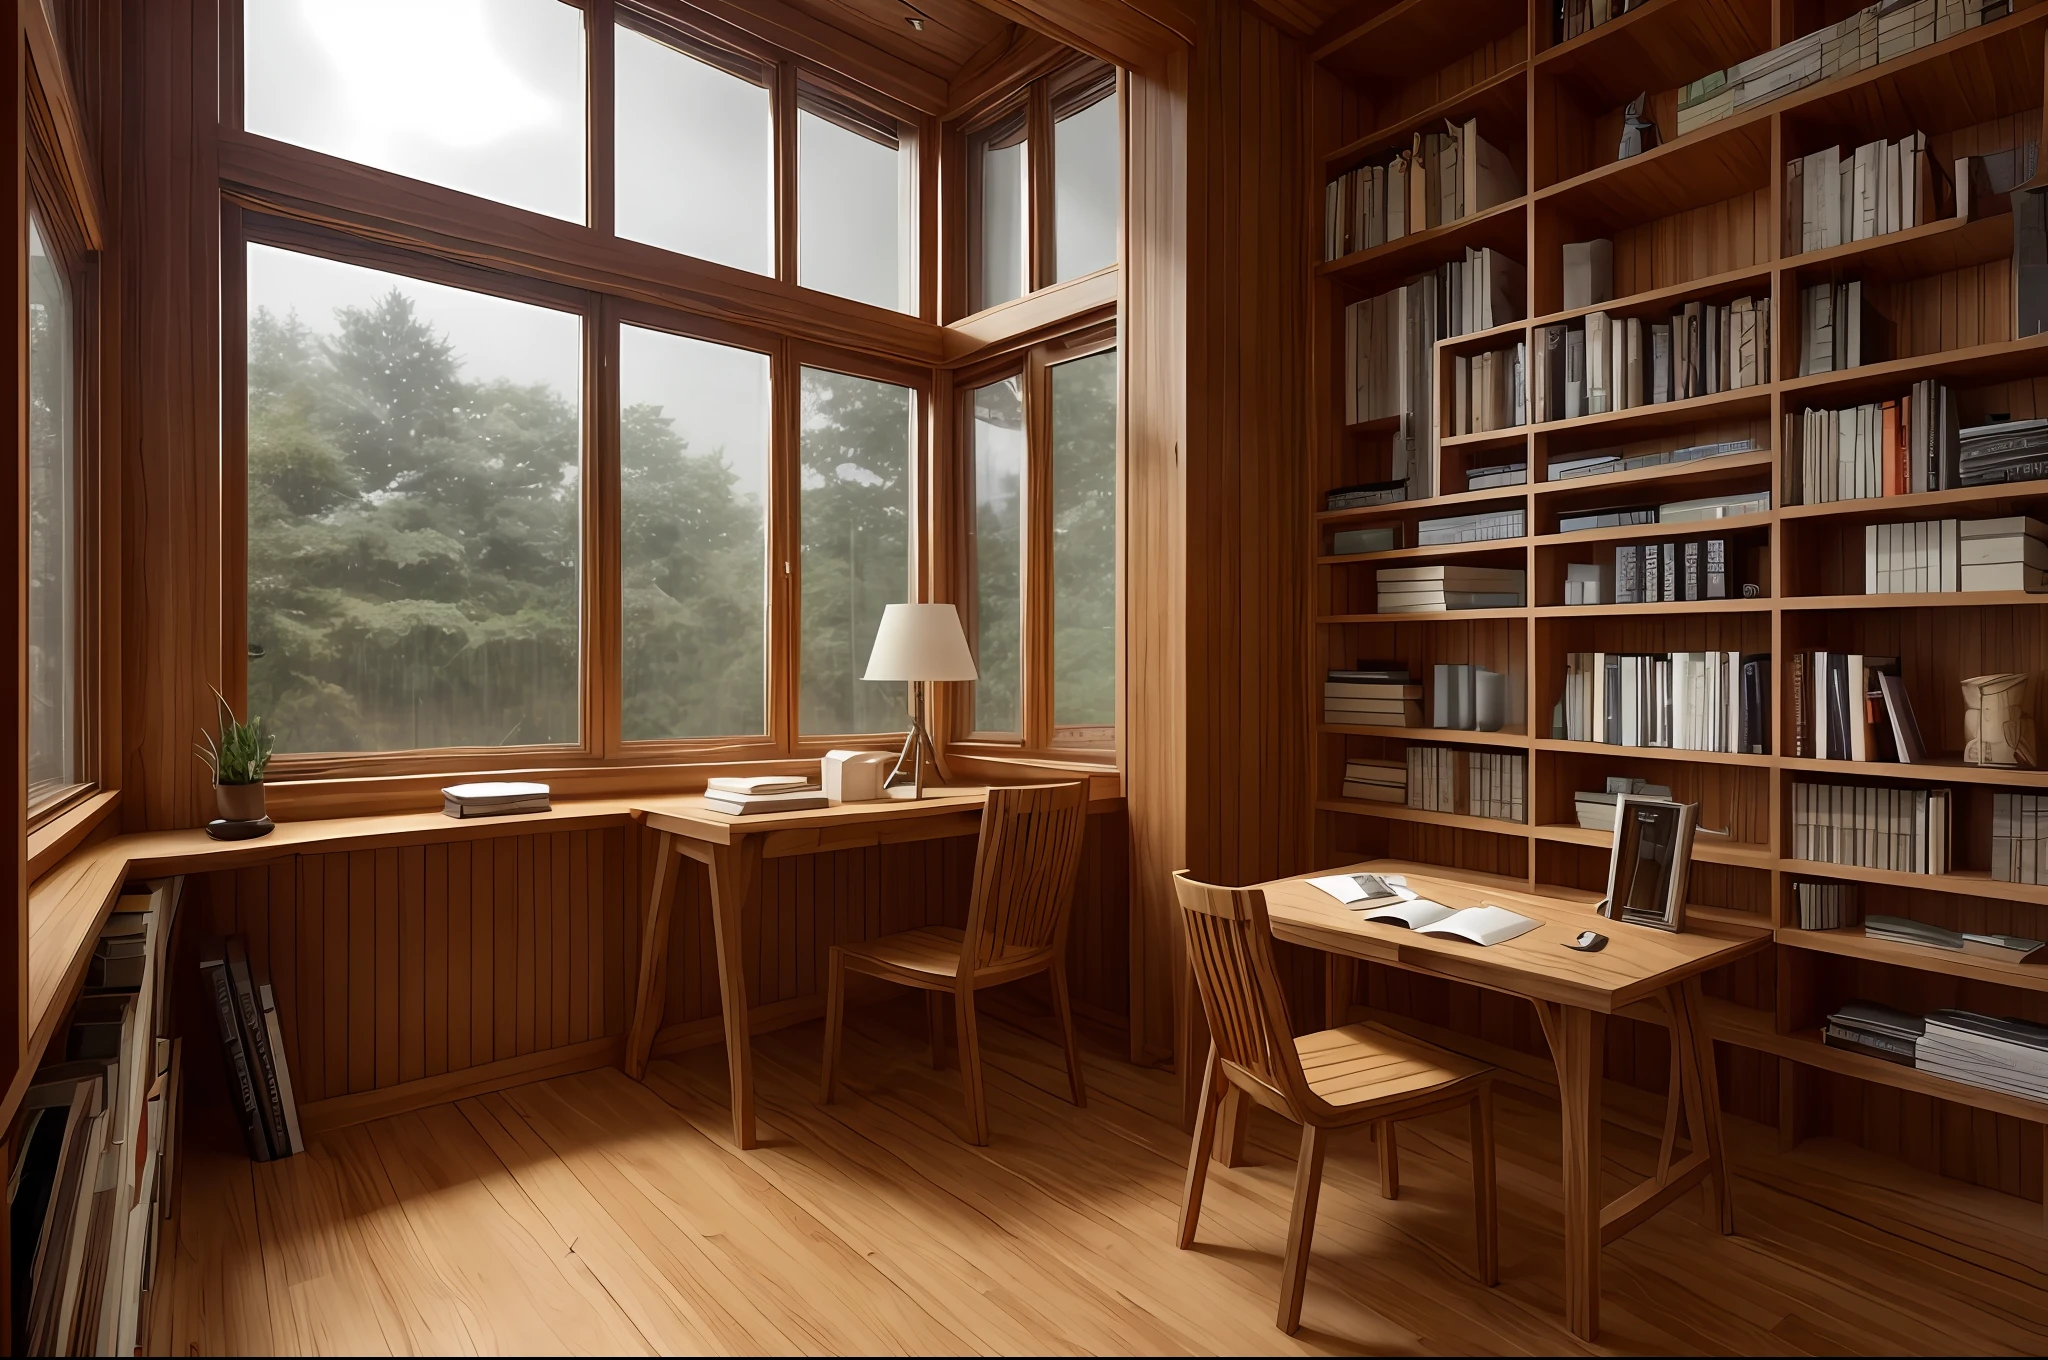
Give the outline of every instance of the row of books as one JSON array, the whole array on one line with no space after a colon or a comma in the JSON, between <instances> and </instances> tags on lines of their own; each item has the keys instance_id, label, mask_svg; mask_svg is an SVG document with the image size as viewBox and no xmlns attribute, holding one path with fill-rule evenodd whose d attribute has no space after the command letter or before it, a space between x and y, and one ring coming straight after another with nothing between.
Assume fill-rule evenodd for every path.
<instances>
[{"instance_id":1,"label":"row of books","mask_svg":"<svg viewBox=\"0 0 2048 1360\"><path fill-rule=\"evenodd\" d=\"M1994 793L1990 869L1990 877L1996 881L2039 885L2048 884L2048 794Z\"/></svg>"},{"instance_id":2,"label":"row of books","mask_svg":"<svg viewBox=\"0 0 2048 1360\"><path fill-rule=\"evenodd\" d=\"M1824 1044L1909 1066L1965 1084L2037 1101L2048 1102L2048 1027L2015 1018L1996 1018L1969 1011L1945 1009L1919 1017L1884 1004L1857 999L1828 1015L1822 1036Z\"/></svg>"},{"instance_id":3,"label":"row of books","mask_svg":"<svg viewBox=\"0 0 2048 1360\"><path fill-rule=\"evenodd\" d=\"M1537 327L1531 384L1534 419L1540 422L1569 419L1714 394L1758 385L1769 380L1770 300L1742 297L1724 305L1693 300L1674 310L1666 322L1594 312L1581 321Z\"/></svg>"},{"instance_id":4,"label":"row of books","mask_svg":"<svg viewBox=\"0 0 2048 1360\"><path fill-rule=\"evenodd\" d=\"M2002 591L2048 592L2048 527L2025 515L1979 520L1951 519L1865 526L1864 590L1867 594Z\"/></svg>"},{"instance_id":5,"label":"row of books","mask_svg":"<svg viewBox=\"0 0 2048 1360\"><path fill-rule=\"evenodd\" d=\"M1557 532L1562 533L1663 523L1688 523L1733 518L1770 511L1769 491L1731 493L1648 506L1604 507L1560 514Z\"/></svg>"},{"instance_id":6,"label":"row of books","mask_svg":"<svg viewBox=\"0 0 2048 1360\"><path fill-rule=\"evenodd\" d=\"M1846 152L1839 146L1830 146L1786 162L1783 252L1787 256L1844 245L1912 228L1953 215L1955 208L1954 182L1945 168L1929 152L1927 134L1915 131L1895 142L1880 139Z\"/></svg>"},{"instance_id":7,"label":"row of books","mask_svg":"<svg viewBox=\"0 0 2048 1360\"><path fill-rule=\"evenodd\" d=\"M23 1097L21 1131L10 1172L10 1225L14 1255L16 1337L29 1355L127 1355L145 1352L166 1193L175 1170L175 1129L183 1076L180 1045L168 1036L171 987L166 972L183 880L167 880L124 888L99 936L80 1000Z\"/></svg>"},{"instance_id":8,"label":"row of books","mask_svg":"<svg viewBox=\"0 0 2048 1360\"><path fill-rule=\"evenodd\" d=\"M1524 606L1526 573L1521 569L1490 568L1440 563L1406 567L1383 567L1376 574L1376 609L1381 614L1446 612L1452 610L1518 608Z\"/></svg>"},{"instance_id":9,"label":"row of books","mask_svg":"<svg viewBox=\"0 0 2048 1360\"><path fill-rule=\"evenodd\" d=\"M1675 122L1679 135L1838 76L1874 67L2009 13L2010 0L1879 0L1854 14L1682 87Z\"/></svg>"},{"instance_id":10,"label":"row of books","mask_svg":"<svg viewBox=\"0 0 2048 1360\"><path fill-rule=\"evenodd\" d=\"M1736 592L1729 540L1722 538L1676 542L1619 544L1614 548L1611 603L1631 604L1728 599ZM1585 603L1605 603L1610 601L1592 600Z\"/></svg>"},{"instance_id":11,"label":"row of books","mask_svg":"<svg viewBox=\"0 0 2048 1360\"><path fill-rule=\"evenodd\" d=\"M1888 346L1889 326L1873 299L1869 298L1861 279L1818 283L1799 290L1800 376L1808 376L1852 369L1884 359Z\"/></svg>"},{"instance_id":12,"label":"row of books","mask_svg":"<svg viewBox=\"0 0 2048 1360\"><path fill-rule=\"evenodd\" d=\"M1436 494L1437 417L1435 343L1446 336L1447 309L1438 275L1423 275L1385 293L1350 305L1345 309L1345 418L1348 425L1374 421L1393 421L1389 481L1364 487L1342 488L1333 494L1329 508L1338 509L1393 500L1426 498Z\"/></svg>"},{"instance_id":13,"label":"row of books","mask_svg":"<svg viewBox=\"0 0 2048 1360\"><path fill-rule=\"evenodd\" d=\"M1768 748L1768 656L1744 657L1734 651L1662 653L1567 653L1562 701L1564 737L1568 740L1630 747L1763 754Z\"/></svg>"},{"instance_id":14,"label":"row of books","mask_svg":"<svg viewBox=\"0 0 2048 1360\"><path fill-rule=\"evenodd\" d=\"M1445 123L1443 132L1415 132L1408 147L1385 164L1366 164L1326 183L1323 257L1329 261L1434 227L1447 225L1522 195L1522 181L1510 157L1480 135L1477 118Z\"/></svg>"},{"instance_id":15,"label":"row of books","mask_svg":"<svg viewBox=\"0 0 2048 1360\"><path fill-rule=\"evenodd\" d=\"M1797 451L1795 490L1802 505L1951 489L1961 484L1961 461L1965 435L1976 432L1960 430L1958 404L1947 385L1930 379L1916 381L1907 396L1838 409L1809 409L1786 416L1786 449Z\"/></svg>"},{"instance_id":16,"label":"row of books","mask_svg":"<svg viewBox=\"0 0 2048 1360\"><path fill-rule=\"evenodd\" d=\"M1807 861L1927 875L1947 874L1951 866L1952 794L1946 789L1879 787L1794 782L1792 856Z\"/></svg>"},{"instance_id":17,"label":"row of books","mask_svg":"<svg viewBox=\"0 0 2048 1360\"><path fill-rule=\"evenodd\" d=\"M1803 758L1866 762L1925 763L1927 752L1895 657L1817 651L1792 653L1788 689L1793 721L1793 756Z\"/></svg>"},{"instance_id":18,"label":"row of books","mask_svg":"<svg viewBox=\"0 0 2048 1360\"><path fill-rule=\"evenodd\" d=\"M1524 755L1519 752L1489 752L1419 744L1406 749L1406 805L1414 809L1467 815L1519 823L1526 821Z\"/></svg>"},{"instance_id":19,"label":"row of books","mask_svg":"<svg viewBox=\"0 0 2048 1360\"><path fill-rule=\"evenodd\" d=\"M1795 903L1799 927L1805 930L1831 930L1858 924L1860 907L1855 885L1831 882L1796 881L1793 885Z\"/></svg>"},{"instance_id":20,"label":"row of books","mask_svg":"<svg viewBox=\"0 0 2048 1360\"><path fill-rule=\"evenodd\" d=\"M1612 449L1554 459L1547 466L1547 480L1553 482L1682 463L1752 451L1757 447L1754 440L1747 438L1687 446L1683 448L1628 455ZM1332 511L1355 509L1398 503L1408 499L1409 481L1402 479L1335 487L1325 495L1325 509ZM1516 460L1497 465L1467 469L1466 490L1473 491L1527 484L1527 461ZM1399 547L1398 526L1378 531L1389 538L1384 548L1336 548L1338 553L1376 551ZM1729 498L1711 498L1706 502L1674 502L1673 510L1716 503ZM1520 529L1506 537L1520 537ZM1658 522L1654 518L1632 522ZM1608 527L1588 524L1580 527Z\"/></svg>"},{"instance_id":21,"label":"row of books","mask_svg":"<svg viewBox=\"0 0 2048 1360\"><path fill-rule=\"evenodd\" d=\"M1452 373L1451 434L1475 434L1516 427L1527 423L1526 342L1518 342L1512 347L1469 355L1454 355Z\"/></svg>"},{"instance_id":22,"label":"row of books","mask_svg":"<svg viewBox=\"0 0 2048 1360\"><path fill-rule=\"evenodd\" d=\"M1615 827L1620 797L1627 795L1670 800L1672 795L1670 787L1651 784L1640 778L1621 776L1608 776L1602 790L1583 790L1574 792L1574 811L1578 825L1584 829L1612 832Z\"/></svg>"},{"instance_id":23,"label":"row of books","mask_svg":"<svg viewBox=\"0 0 2048 1360\"><path fill-rule=\"evenodd\" d=\"M1417 546L1434 546L1483 542L1521 538L1527 530L1523 507L1515 507L1421 520L1417 527Z\"/></svg>"},{"instance_id":24,"label":"row of books","mask_svg":"<svg viewBox=\"0 0 2048 1360\"><path fill-rule=\"evenodd\" d=\"M1627 454L1613 448L1554 459L1546 466L1546 481L1554 482L1639 470L1652 467L1679 465L1711 458L1756 451L1755 439L1743 438L1692 445L1673 449Z\"/></svg>"},{"instance_id":25,"label":"row of books","mask_svg":"<svg viewBox=\"0 0 2048 1360\"><path fill-rule=\"evenodd\" d=\"M1498 732L1504 726L1506 718L1507 676L1474 663L1439 663L1433 667L1433 726L1439 729Z\"/></svg>"}]
</instances>

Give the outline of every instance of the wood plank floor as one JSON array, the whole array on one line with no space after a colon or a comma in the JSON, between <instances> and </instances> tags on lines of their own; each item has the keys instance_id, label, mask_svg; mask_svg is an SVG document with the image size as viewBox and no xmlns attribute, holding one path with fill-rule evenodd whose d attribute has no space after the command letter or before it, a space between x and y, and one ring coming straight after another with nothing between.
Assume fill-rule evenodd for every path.
<instances>
[{"instance_id":1,"label":"wood plank floor","mask_svg":"<svg viewBox=\"0 0 2048 1360\"><path fill-rule=\"evenodd\" d=\"M645 1086L609 1070L547 1081L328 1134L300 1158L258 1167L243 1159L223 1118L193 1121L176 1240L156 1292L151 1348L156 1354L465 1353L1555 1353L1610 1352L2036 1354L2048 1351L2048 1285L2037 1205L1927 1177L1829 1141L1779 1156L1768 1131L1735 1120L1738 1236L1713 1235L1694 1195L1606 1251L1602 1347L1583 1347L1562 1328L1556 1112L1539 1098L1510 1094L1499 1101L1502 1285L1489 1291L1474 1283L1463 1113L1403 1127L1403 1199L1380 1200L1371 1145L1362 1134L1340 1137L1330 1157L1301 1334L1289 1339L1271 1326L1292 1172L1290 1131L1260 1115L1251 1167L1213 1175L1197 1251L1171 1247L1187 1141L1173 1121L1179 1089L1167 1073L1132 1068L1091 1047L1088 1109L1070 1107L1051 1028L985 1023L993 1145L976 1149L959 1140L958 1075L926 1066L920 1011L891 1005L852 1017L841 1102L815 1103L819 1026L796 1027L756 1041L763 1148L745 1155L729 1147L720 1049L655 1063ZM1655 1161L1652 1137L1608 1125L1610 1195Z\"/></svg>"}]
</instances>

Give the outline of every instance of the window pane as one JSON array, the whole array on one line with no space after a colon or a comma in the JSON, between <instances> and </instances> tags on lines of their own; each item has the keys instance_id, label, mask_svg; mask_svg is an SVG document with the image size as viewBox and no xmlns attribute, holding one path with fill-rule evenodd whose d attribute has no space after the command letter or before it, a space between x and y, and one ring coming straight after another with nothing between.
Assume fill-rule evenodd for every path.
<instances>
[{"instance_id":1,"label":"window pane","mask_svg":"<svg viewBox=\"0 0 2048 1360\"><path fill-rule=\"evenodd\" d=\"M248 247L248 662L250 708L274 724L280 752L359 751L574 742L578 733L581 318L561 312L260 245Z\"/></svg>"},{"instance_id":2,"label":"window pane","mask_svg":"<svg viewBox=\"0 0 2048 1360\"><path fill-rule=\"evenodd\" d=\"M774 205L771 97L766 74L744 58L721 56L717 66L621 24L616 30L616 218L618 235L756 273L772 274Z\"/></svg>"},{"instance_id":3,"label":"window pane","mask_svg":"<svg viewBox=\"0 0 2048 1360\"><path fill-rule=\"evenodd\" d=\"M1057 728L1112 728L1116 720L1116 440L1117 402L1115 350L1056 365L1051 370L1052 428L1054 721ZM1108 733L1074 735L1107 740Z\"/></svg>"},{"instance_id":4,"label":"window pane","mask_svg":"<svg viewBox=\"0 0 2048 1360\"><path fill-rule=\"evenodd\" d=\"M979 257L972 282L976 285L969 305L976 311L1022 296L1027 290L1029 154L1022 111L970 137L970 172L976 200L971 228L978 243Z\"/></svg>"},{"instance_id":5,"label":"window pane","mask_svg":"<svg viewBox=\"0 0 2048 1360\"><path fill-rule=\"evenodd\" d=\"M1120 211L1120 136L1113 70L1104 72L1109 82L1105 93L1098 81L1085 92L1097 97L1066 112L1055 102L1054 132L1055 282L1087 274L1115 262Z\"/></svg>"},{"instance_id":6,"label":"window pane","mask_svg":"<svg viewBox=\"0 0 2048 1360\"><path fill-rule=\"evenodd\" d=\"M244 124L249 131L443 186L576 222L585 222L585 44L581 9L555 0L244 0Z\"/></svg>"},{"instance_id":7,"label":"window pane","mask_svg":"<svg viewBox=\"0 0 2048 1360\"><path fill-rule=\"evenodd\" d=\"M800 459L802 556L800 730L808 735L899 732L908 728L905 685L862 680L885 605L909 601L911 472L916 400L911 388L808 367L802 370Z\"/></svg>"},{"instance_id":8,"label":"window pane","mask_svg":"<svg viewBox=\"0 0 2048 1360\"><path fill-rule=\"evenodd\" d=\"M910 251L915 165L910 145L902 140L893 121L806 86L799 95L798 132L798 281L804 286L899 311L914 311L915 272Z\"/></svg>"},{"instance_id":9,"label":"window pane","mask_svg":"<svg viewBox=\"0 0 2048 1360\"><path fill-rule=\"evenodd\" d=\"M974 730L994 734L1021 734L1021 584L1023 492L1026 447L1022 403L1022 376L975 389L972 408L975 504L973 558L976 574L976 657L980 678L974 686Z\"/></svg>"},{"instance_id":10,"label":"window pane","mask_svg":"<svg viewBox=\"0 0 2048 1360\"><path fill-rule=\"evenodd\" d=\"M627 740L750 735L766 733L765 532L770 429L770 368L765 354L631 326L620 327L623 622L623 736Z\"/></svg>"},{"instance_id":11,"label":"window pane","mask_svg":"<svg viewBox=\"0 0 2048 1360\"><path fill-rule=\"evenodd\" d=\"M73 315L68 282L58 261L51 254L39 222L33 213L28 220L29 441L29 576L28 589L29 805L32 810L77 781L75 757L75 592L74 503L76 395L73 374Z\"/></svg>"}]
</instances>

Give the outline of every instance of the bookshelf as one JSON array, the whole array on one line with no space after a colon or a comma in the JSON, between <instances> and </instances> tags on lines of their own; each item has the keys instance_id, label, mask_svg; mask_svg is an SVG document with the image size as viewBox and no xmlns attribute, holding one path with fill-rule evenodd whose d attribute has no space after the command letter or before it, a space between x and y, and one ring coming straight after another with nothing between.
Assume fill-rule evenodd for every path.
<instances>
[{"instance_id":1,"label":"bookshelf","mask_svg":"<svg viewBox=\"0 0 2048 1360\"><path fill-rule=\"evenodd\" d=\"M1950 1005L2048 1022L2048 970L1798 928L1795 881L1856 883L1864 909L1965 929L2048 937L2048 887L1994 882L1988 872L1993 794L2048 791L2048 773L1963 765L1961 678L2008 669L2037 675L2036 717L2048 733L2048 593L1862 594L1863 527L1932 518L2048 515L2048 480L1788 507L1781 431L1800 410L1896 398L1923 377L1949 383L1969 424L1997 411L2021 420L2048 413L2048 337L2014 335L2010 218L1948 219L1819 251L1784 252L1784 162L1816 150L1924 131L1942 164L2043 139L2048 0L2016 0L2009 15L1676 136L1678 87L1855 13L1860 5L1809 0L1650 0L1566 42L1554 39L1550 3L1475 5L1469 23L1443 27L1412 3L1392 5L1316 52L1316 145L1323 149L1310 215L1320 260L1324 184L1464 117L1516 164L1525 193L1477 214L1314 266L1311 284L1314 592L1306 638L1319 718L1321 672L1375 659L1403 662L1427 691L1434 664L1471 662L1507 674L1508 727L1488 733L1316 723L1312 733L1317 864L1387 855L1505 874L1547 891L1595 896L1604 887L1608 834L1577 826L1571 796L1616 774L1643 777L1703 806L1695 857L1693 911L1722 926L1770 932L1777 948L1708 980L1717 1037L1737 1050L1723 1094L1732 1109L1778 1126L1787 1145L1819 1132L1860 1140L1869 1119L1918 1119L1921 1164L2032 1198L2040 1195L2048 1106L1822 1046L1817 1028L1828 1011L1859 995L1921 1013ZM1770 368L1759 385L1676 401L1437 440L1439 496L1358 509L1324 510L1324 490L1392 477L1393 420L1345 424L1345 307L1465 255L1466 248L1503 250L1526 267L1521 320L1435 344L1439 417L1446 420L1454 359L1533 340L1537 328L1592 313L1660 319L1686 302L1771 299ZM1770 655L1770 755L1616 747L1552 737L1566 653L1709 650ZM1788 657L1816 649L1898 656L1933 759L1907 766L1791 758ZM1955 800L1956 867L1937 877L1804 861L1791 853L1793 784L1806 782L1949 788ZM1412 743L1524 753L1525 825L1341 798L1346 759L1398 760ZM1611 560L1618 544L1724 537L1754 598L1648 605L1565 604L1566 566ZM1799 377L1798 290L1853 277L1893 323L1891 357L1853 369ZM1423 562L1524 569L1524 606L1421 615L1376 613L1376 571ZM1336 531L1399 524L1407 546L1423 519L1520 508L1522 537L1343 556L1330 551ZM1559 532L1560 517L1593 508L1767 490L1769 512L1721 520ZM1550 461L1600 449L1631 455L1748 438L1753 451L1560 481L1543 479ZM1394 994L1492 1042L1539 1043L1488 1007L1426 996L1421 987L1361 980L1360 1002L1383 1007ZM1561 248L1600 236L1614 241L1613 300L1565 310ZM1662 144L1626 161L1615 159L1624 103L1646 91ZM1465 491L1466 469L1519 460L1530 469L1524 486ZM1415 46L1399 64L1383 56L1395 33Z\"/></svg>"}]
</instances>

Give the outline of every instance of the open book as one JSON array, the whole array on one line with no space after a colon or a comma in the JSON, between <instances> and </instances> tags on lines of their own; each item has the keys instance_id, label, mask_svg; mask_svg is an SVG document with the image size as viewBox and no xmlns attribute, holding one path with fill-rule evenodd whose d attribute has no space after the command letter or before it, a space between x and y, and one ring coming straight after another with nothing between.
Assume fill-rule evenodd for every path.
<instances>
[{"instance_id":1,"label":"open book","mask_svg":"<svg viewBox=\"0 0 2048 1360\"><path fill-rule=\"evenodd\" d=\"M1430 900L1418 898L1413 900L1360 912L1365 920L1408 927L1422 934L1459 938L1485 947L1510 940L1537 928L1540 922L1493 904L1456 910Z\"/></svg>"},{"instance_id":2,"label":"open book","mask_svg":"<svg viewBox=\"0 0 2048 1360\"><path fill-rule=\"evenodd\" d=\"M1353 873L1326 876L1310 879L1310 883L1342 903L1347 904L1394 901L1414 898L1416 894L1405 886L1405 878L1400 875L1381 875L1366 873Z\"/></svg>"}]
</instances>

